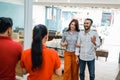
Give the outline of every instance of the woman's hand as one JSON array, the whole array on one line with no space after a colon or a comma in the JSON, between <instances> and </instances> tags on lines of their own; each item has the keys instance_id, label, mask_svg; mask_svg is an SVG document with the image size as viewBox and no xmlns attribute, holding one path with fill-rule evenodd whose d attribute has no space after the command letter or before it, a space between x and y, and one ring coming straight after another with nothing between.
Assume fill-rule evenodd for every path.
<instances>
[{"instance_id":1,"label":"woman's hand","mask_svg":"<svg viewBox=\"0 0 120 80\"><path fill-rule=\"evenodd\" d=\"M80 44L76 44L75 46L79 48L80 46Z\"/></svg>"},{"instance_id":2,"label":"woman's hand","mask_svg":"<svg viewBox=\"0 0 120 80\"><path fill-rule=\"evenodd\" d=\"M79 58L80 57L76 56L76 63L79 64Z\"/></svg>"},{"instance_id":3,"label":"woman's hand","mask_svg":"<svg viewBox=\"0 0 120 80\"><path fill-rule=\"evenodd\" d=\"M22 68L23 74L27 74L27 72L25 68Z\"/></svg>"},{"instance_id":4,"label":"woman's hand","mask_svg":"<svg viewBox=\"0 0 120 80\"><path fill-rule=\"evenodd\" d=\"M66 41L60 44L64 47L67 46L68 43Z\"/></svg>"}]
</instances>

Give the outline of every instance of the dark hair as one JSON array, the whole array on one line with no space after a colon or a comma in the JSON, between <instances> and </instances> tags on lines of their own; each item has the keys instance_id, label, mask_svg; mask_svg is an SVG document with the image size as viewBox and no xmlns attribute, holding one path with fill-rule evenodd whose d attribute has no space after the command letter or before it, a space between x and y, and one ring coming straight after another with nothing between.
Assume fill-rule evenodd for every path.
<instances>
[{"instance_id":1,"label":"dark hair","mask_svg":"<svg viewBox=\"0 0 120 80\"><path fill-rule=\"evenodd\" d=\"M88 20L92 23L90 24L93 24L93 20L89 18L84 19L87 20Z\"/></svg>"},{"instance_id":2,"label":"dark hair","mask_svg":"<svg viewBox=\"0 0 120 80\"><path fill-rule=\"evenodd\" d=\"M31 52L32 58L32 70L34 70L40 67L42 63L43 58L42 55L42 40L44 37L44 36L48 34L47 29L45 25L39 24L40 25L36 25L33 30L33 39Z\"/></svg>"},{"instance_id":3,"label":"dark hair","mask_svg":"<svg viewBox=\"0 0 120 80\"><path fill-rule=\"evenodd\" d=\"M77 19L72 19L70 23L69 24L69 28L65 31L70 31L70 25L73 23L71 22L75 22L75 29L78 33L80 31L79 27L79 23Z\"/></svg>"},{"instance_id":4,"label":"dark hair","mask_svg":"<svg viewBox=\"0 0 120 80\"><path fill-rule=\"evenodd\" d=\"M11 18L5 17L0 17L0 33L4 33L10 26L12 29L13 23L13 22Z\"/></svg>"}]
</instances>

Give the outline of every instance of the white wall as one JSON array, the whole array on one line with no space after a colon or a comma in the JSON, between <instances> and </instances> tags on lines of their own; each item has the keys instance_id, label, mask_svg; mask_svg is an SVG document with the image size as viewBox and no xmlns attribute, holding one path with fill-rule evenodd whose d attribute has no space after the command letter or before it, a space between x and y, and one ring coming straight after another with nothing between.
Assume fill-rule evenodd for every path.
<instances>
[{"instance_id":1,"label":"white wall","mask_svg":"<svg viewBox=\"0 0 120 80\"><path fill-rule=\"evenodd\" d=\"M120 36L119 38L120 34L120 17L119 19L120 15L120 11L115 11L114 14L114 22L113 27L112 25L109 31L109 33L110 33L108 37L106 37L105 42L106 44L119 45L120 45Z\"/></svg>"},{"instance_id":2,"label":"white wall","mask_svg":"<svg viewBox=\"0 0 120 80\"><path fill-rule=\"evenodd\" d=\"M45 24L45 6L37 5L33 5L33 26L39 24Z\"/></svg>"}]
</instances>

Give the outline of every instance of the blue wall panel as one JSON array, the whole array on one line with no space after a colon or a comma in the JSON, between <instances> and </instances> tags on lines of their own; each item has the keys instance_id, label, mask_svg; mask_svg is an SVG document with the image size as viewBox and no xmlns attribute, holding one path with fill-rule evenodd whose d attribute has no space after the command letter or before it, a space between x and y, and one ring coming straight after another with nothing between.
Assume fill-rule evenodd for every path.
<instances>
[{"instance_id":1,"label":"blue wall panel","mask_svg":"<svg viewBox=\"0 0 120 80\"><path fill-rule=\"evenodd\" d=\"M24 5L12 4L8 3L0 2L0 17L11 17L13 20L13 24L14 22L13 28L17 27L24 28Z\"/></svg>"}]
</instances>

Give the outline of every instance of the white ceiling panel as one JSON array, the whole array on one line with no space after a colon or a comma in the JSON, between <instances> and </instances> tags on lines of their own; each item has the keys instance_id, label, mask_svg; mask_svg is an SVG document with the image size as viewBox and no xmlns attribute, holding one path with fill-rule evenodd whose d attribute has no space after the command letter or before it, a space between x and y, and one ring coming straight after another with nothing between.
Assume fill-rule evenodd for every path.
<instances>
[{"instance_id":1,"label":"white ceiling panel","mask_svg":"<svg viewBox=\"0 0 120 80\"><path fill-rule=\"evenodd\" d=\"M16 4L24 4L24 0L0 0L0 2L4 2Z\"/></svg>"},{"instance_id":2,"label":"white ceiling panel","mask_svg":"<svg viewBox=\"0 0 120 80\"><path fill-rule=\"evenodd\" d=\"M87 3L100 4L120 4L120 0L70 0L71 3Z\"/></svg>"},{"instance_id":3,"label":"white ceiling panel","mask_svg":"<svg viewBox=\"0 0 120 80\"><path fill-rule=\"evenodd\" d=\"M63 3L91 3L96 4L94 3L101 4L120 4L120 0L32 0L35 2L49 2L52 3L50 2L56 3L60 3L58 2Z\"/></svg>"},{"instance_id":4,"label":"white ceiling panel","mask_svg":"<svg viewBox=\"0 0 120 80\"><path fill-rule=\"evenodd\" d=\"M33 4L36 5L42 5L40 4L45 5L50 5L65 6L71 6L86 7L100 7L115 8L120 8L120 0L33 0ZM24 4L24 0L0 0L2 2L7 2L17 4Z\"/></svg>"},{"instance_id":5,"label":"white ceiling panel","mask_svg":"<svg viewBox=\"0 0 120 80\"><path fill-rule=\"evenodd\" d=\"M55 2L59 3L60 2L66 3L70 0L34 0L32 1L44 2Z\"/></svg>"}]
</instances>

